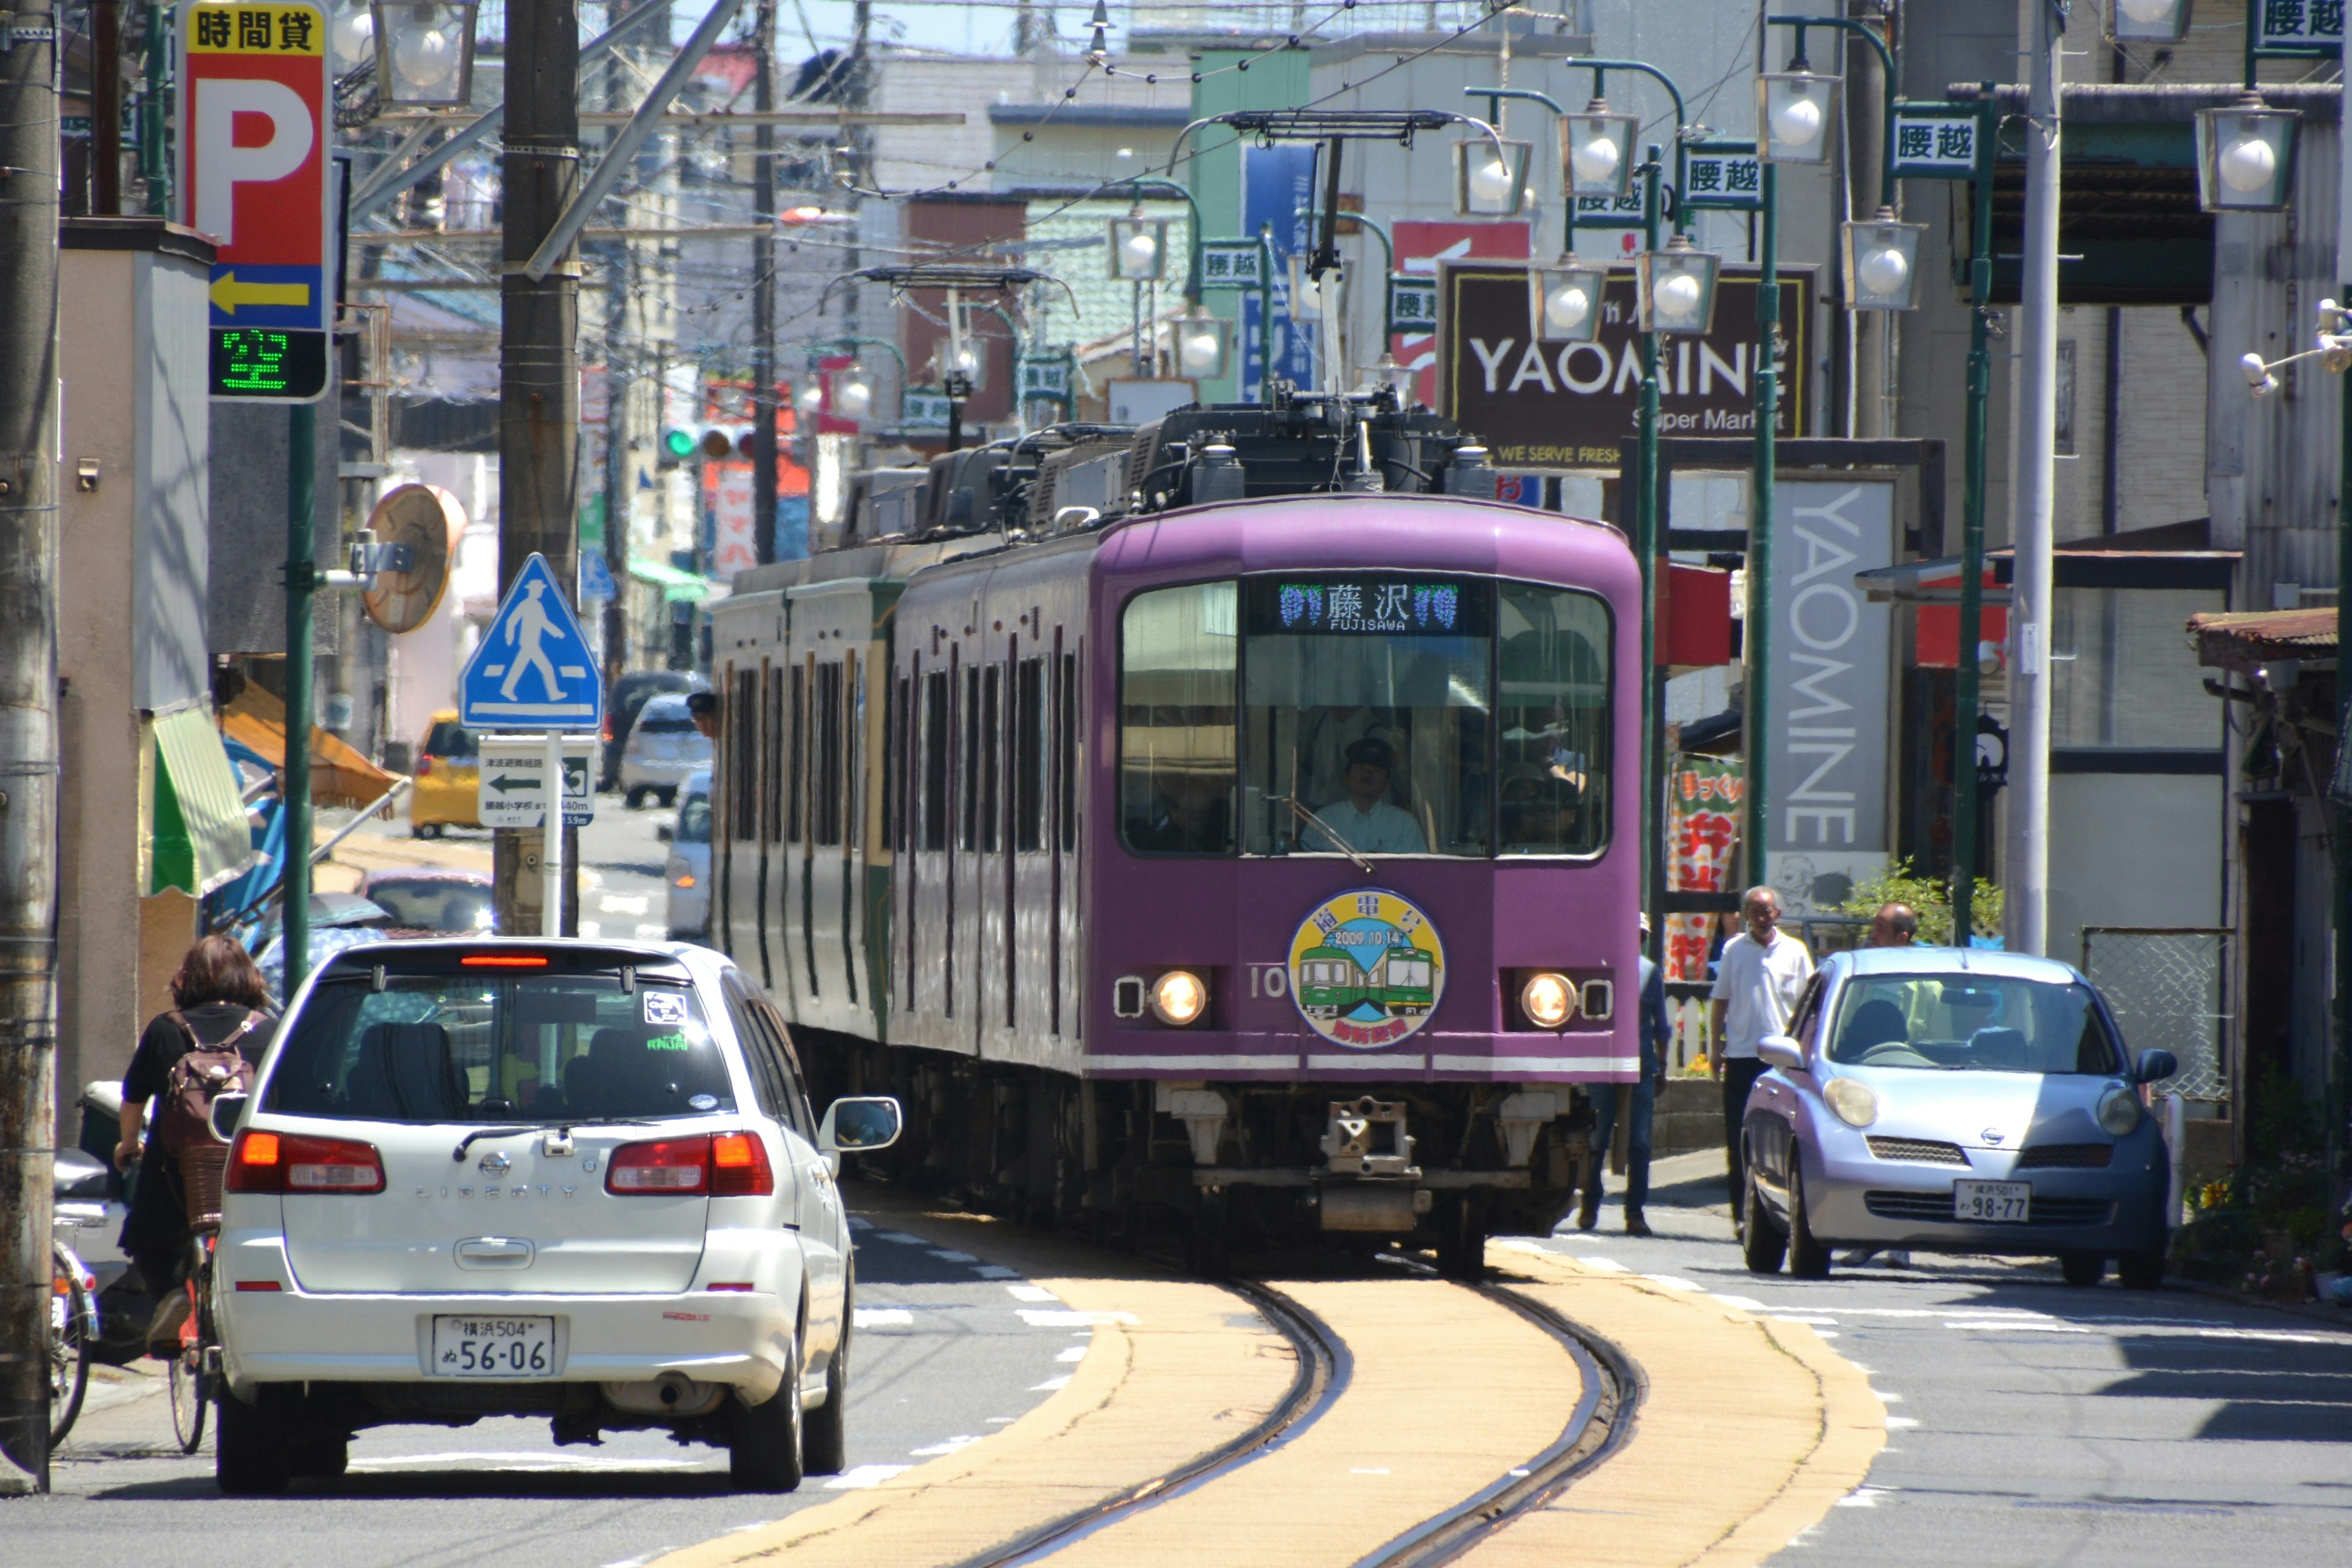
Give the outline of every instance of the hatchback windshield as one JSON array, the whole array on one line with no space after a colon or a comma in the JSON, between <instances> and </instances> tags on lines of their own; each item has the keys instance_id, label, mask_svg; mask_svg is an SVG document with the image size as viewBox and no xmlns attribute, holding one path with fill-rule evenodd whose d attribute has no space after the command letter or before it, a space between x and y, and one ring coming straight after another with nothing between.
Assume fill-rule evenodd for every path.
<instances>
[{"instance_id":1,"label":"hatchback windshield","mask_svg":"<svg viewBox=\"0 0 2352 1568\"><path fill-rule=\"evenodd\" d=\"M2086 985L1975 974L1870 974L1854 978L1844 988L1829 1058L1834 1062L1874 1067L2068 1074L2107 1074L2121 1071L2120 1056Z\"/></svg>"},{"instance_id":2,"label":"hatchback windshield","mask_svg":"<svg viewBox=\"0 0 2352 1568\"><path fill-rule=\"evenodd\" d=\"M710 842L712 821L709 796L706 794L688 795L679 807L675 837L677 842L684 844L706 844Z\"/></svg>"},{"instance_id":3,"label":"hatchback windshield","mask_svg":"<svg viewBox=\"0 0 2352 1568\"><path fill-rule=\"evenodd\" d=\"M365 973L325 981L312 993L272 1074L266 1109L293 1114L407 1123L498 1121L646 1120L732 1111L736 1107L726 1065L690 986L640 980L625 990L621 973L512 976L508 974L388 974L380 991Z\"/></svg>"}]
</instances>

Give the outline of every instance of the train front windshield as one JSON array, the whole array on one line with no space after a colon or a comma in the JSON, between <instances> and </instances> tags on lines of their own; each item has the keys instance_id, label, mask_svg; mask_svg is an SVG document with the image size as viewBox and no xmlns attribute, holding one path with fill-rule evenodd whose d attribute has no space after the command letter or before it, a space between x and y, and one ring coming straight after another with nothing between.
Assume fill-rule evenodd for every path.
<instances>
[{"instance_id":1,"label":"train front windshield","mask_svg":"<svg viewBox=\"0 0 2352 1568\"><path fill-rule=\"evenodd\" d=\"M1530 584L1417 574L1316 574L1257 576L1145 592L1129 602L1122 619L1121 781L1123 834L1130 847L1146 853L1283 855L1303 852L1465 857L1596 854L1608 840L1610 616L1593 594Z\"/></svg>"}]
</instances>

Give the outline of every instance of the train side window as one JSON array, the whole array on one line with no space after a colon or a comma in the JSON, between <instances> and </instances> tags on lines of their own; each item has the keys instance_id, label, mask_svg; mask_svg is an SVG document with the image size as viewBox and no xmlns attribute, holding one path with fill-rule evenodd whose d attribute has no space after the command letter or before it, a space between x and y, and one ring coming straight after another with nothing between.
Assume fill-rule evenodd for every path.
<instances>
[{"instance_id":1,"label":"train side window","mask_svg":"<svg viewBox=\"0 0 2352 1568\"><path fill-rule=\"evenodd\" d=\"M899 676L887 680L884 687L886 703L881 830L881 844L896 852L905 850L904 815L898 795L907 778L908 731L908 706L910 682L907 677Z\"/></svg>"},{"instance_id":2,"label":"train side window","mask_svg":"<svg viewBox=\"0 0 2352 1568\"><path fill-rule=\"evenodd\" d=\"M864 755L861 735L864 709L859 698L858 657L853 652L846 656L842 665L844 726L843 755L844 795L844 839L855 850L862 841L863 820L862 795L858 786Z\"/></svg>"},{"instance_id":3,"label":"train side window","mask_svg":"<svg viewBox=\"0 0 2352 1568\"><path fill-rule=\"evenodd\" d=\"M1120 806L1124 838L1131 848L1146 852L1227 855L1235 851L1237 584L1229 580L1141 592L1128 602L1122 614L1120 659Z\"/></svg>"},{"instance_id":4,"label":"train side window","mask_svg":"<svg viewBox=\"0 0 2352 1568\"><path fill-rule=\"evenodd\" d=\"M1509 582L1501 584L1496 629L1500 752L1500 854L1591 855L1600 851L1610 839L1612 625L1607 603L1591 593Z\"/></svg>"},{"instance_id":5,"label":"train side window","mask_svg":"<svg viewBox=\"0 0 2352 1568\"><path fill-rule=\"evenodd\" d=\"M1045 847L1044 819L1045 752L1044 732L1045 658L1033 658L1021 661L1016 668L1013 709L1014 776L1014 849L1032 852Z\"/></svg>"},{"instance_id":6,"label":"train side window","mask_svg":"<svg viewBox=\"0 0 2352 1568\"><path fill-rule=\"evenodd\" d=\"M992 854L999 849L1000 801L1001 668L991 663L982 673L982 692L981 704L980 849Z\"/></svg>"},{"instance_id":7,"label":"train side window","mask_svg":"<svg viewBox=\"0 0 2352 1568\"><path fill-rule=\"evenodd\" d=\"M1075 654L1061 655L1056 732L1059 841L1064 851L1075 850L1077 841L1077 779L1080 745L1077 692L1077 659Z\"/></svg>"},{"instance_id":8,"label":"train side window","mask_svg":"<svg viewBox=\"0 0 2352 1568\"><path fill-rule=\"evenodd\" d=\"M787 768L789 782L783 840L796 843L801 836L804 765L804 670L797 663L790 669L789 692Z\"/></svg>"},{"instance_id":9,"label":"train side window","mask_svg":"<svg viewBox=\"0 0 2352 1568\"><path fill-rule=\"evenodd\" d=\"M967 666L964 670L962 743L961 806L962 816L961 847L968 851L977 848L978 834L981 739L980 672L977 667Z\"/></svg>"},{"instance_id":10,"label":"train side window","mask_svg":"<svg viewBox=\"0 0 2352 1568\"><path fill-rule=\"evenodd\" d=\"M762 732L772 742L761 748L761 754L766 760L761 781L761 840L773 842L782 836L782 774L772 740L781 735L782 681L779 671L764 667L761 673Z\"/></svg>"},{"instance_id":11,"label":"train side window","mask_svg":"<svg viewBox=\"0 0 2352 1568\"><path fill-rule=\"evenodd\" d=\"M941 852L949 847L950 803L949 757L951 742L949 675L942 671L926 676L921 730L922 799L920 834L923 849Z\"/></svg>"},{"instance_id":12,"label":"train side window","mask_svg":"<svg viewBox=\"0 0 2352 1568\"><path fill-rule=\"evenodd\" d=\"M758 671L743 670L735 672L730 707L735 721L724 730L730 742L728 792L730 842L746 843L755 840L759 832L757 783L760 749L756 716L759 712Z\"/></svg>"},{"instance_id":13,"label":"train side window","mask_svg":"<svg viewBox=\"0 0 2352 1568\"><path fill-rule=\"evenodd\" d=\"M812 806L811 838L818 846L837 846L841 841L843 765L843 666L836 661L816 666L814 723L811 743L815 761Z\"/></svg>"}]
</instances>

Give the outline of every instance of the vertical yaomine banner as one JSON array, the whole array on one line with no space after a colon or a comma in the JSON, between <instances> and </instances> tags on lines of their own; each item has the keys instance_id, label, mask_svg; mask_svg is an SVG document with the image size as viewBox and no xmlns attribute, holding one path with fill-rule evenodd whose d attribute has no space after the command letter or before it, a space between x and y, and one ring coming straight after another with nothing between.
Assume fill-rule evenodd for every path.
<instances>
[{"instance_id":1,"label":"vertical yaomine banner","mask_svg":"<svg viewBox=\"0 0 2352 1568\"><path fill-rule=\"evenodd\" d=\"M1691 754L1677 756L1669 782L1668 890L1717 892L1730 889L1738 862L1741 814L1745 790L1744 769L1741 759ZM1677 982L1706 982L1712 933L1718 921L1715 914L1672 914L1666 917L1666 979Z\"/></svg>"}]
</instances>

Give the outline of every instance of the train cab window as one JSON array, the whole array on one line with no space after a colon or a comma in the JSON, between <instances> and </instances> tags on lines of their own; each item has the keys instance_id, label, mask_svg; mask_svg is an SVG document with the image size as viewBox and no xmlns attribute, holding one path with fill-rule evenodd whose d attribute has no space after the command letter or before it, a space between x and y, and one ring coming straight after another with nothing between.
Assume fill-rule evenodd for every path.
<instances>
[{"instance_id":1,"label":"train cab window","mask_svg":"<svg viewBox=\"0 0 2352 1568\"><path fill-rule=\"evenodd\" d=\"M920 846L927 851L944 851L950 847L950 750L951 740L950 678L944 671L923 677L923 701L920 723Z\"/></svg>"},{"instance_id":2,"label":"train cab window","mask_svg":"<svg viewBox=\"0 0 2352 1568\"><path fill-rule=\"evenodd\" d=\"M1490 581L1351 574L1255 577L1245 584L1243 720L1246 760L1243 804L1244 851L1250 854L1339 853L1486 856L1490 843L1493 589Z\"/></svg>"},{"instance_id":3,"label":"train cab window","mask_svg":"<svg viewBox=\"0 0 2352 1568\"><path fill-rule=\"evenodd\" d=\"M1228 580L1148 591L1130 599L1122 615L1120 658L1120 808L1125 842L1134 850L1163 853L1230 854L1234 847L1234 799L1237 782L1235 707L1238 660L1237 583Z\"/></svg>"},{"instance_id":4,"label":"train cab window","mask_svg":"<svg viewBox=\"0 0 2352 1568\"><path fill-rule=\"evenodd\" d=\"M1500 770L1500 852L1507 855L1593 854L1608 841L1610 805L1607 789L1611 744L1610 617L1604 602L1592 594L1507 582L1499 586L1498 626Z\"/></svg>"}]
</instances>

